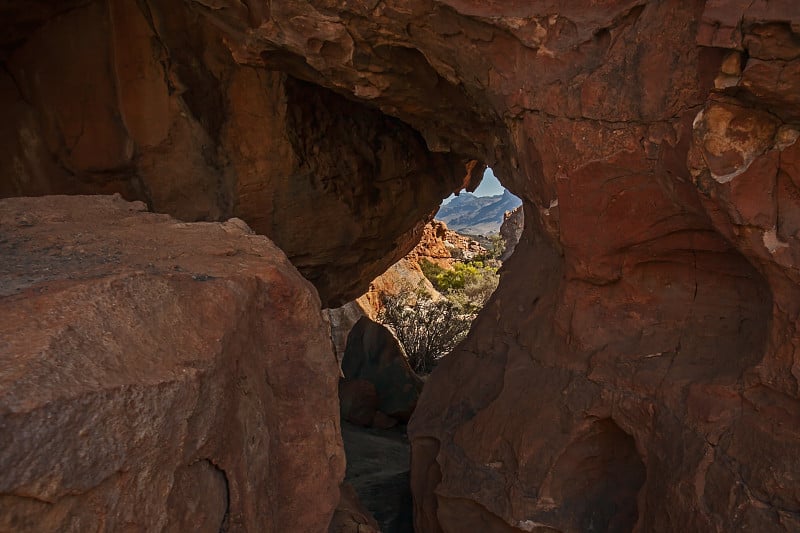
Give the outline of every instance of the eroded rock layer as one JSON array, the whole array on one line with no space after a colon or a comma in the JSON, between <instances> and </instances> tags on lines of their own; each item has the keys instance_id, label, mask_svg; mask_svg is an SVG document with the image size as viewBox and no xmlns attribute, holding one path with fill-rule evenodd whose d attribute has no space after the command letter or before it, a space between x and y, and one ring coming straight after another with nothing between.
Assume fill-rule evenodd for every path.
<instances>
[{"instance_id":1,"label":"eroded rock layer","mask_svg":"<svg viewBox=\"0 0 800 533\"><path fill-rule=\"evenodd\" d=\"M182 223L166 215L146 214L143 203L128 203L117 197L77 197L14 198L0 201L0 468L0 531L252 531L293 532L326 531L337 503L345 466L336 401L338 371L316 293L272 243L235 218L225 223Z\"/></svg>"},{"instance_id":2,"label":"eroded rock layer","mask_svg":"<svg viewBox=\"0 0 800 533\"><path fill-rule=\"evenodd\" d=\"M211 219L229 212L254 220L271 213L259 232L308 231L312 240L287 239L287 252L330 301L361 292L329 288L366 286L389 249L399 250L384 266L412 249L415 224L434 208L432 198L460 180L454 170L437 181L425 169L483 160L524 203L525 229L494 296L465 343L430 377L411 423L416 524L419 531L795 531L800 529L800 337L798 333L800 228L800 4L793 1L686 0L593 2L440 0L220 2L70 2L55 8L39 1L29 10L8 9L3 35L5 132L3 194L126 188L158 208L162 199L190 195L179 216ZM300 221L279 194L273 208L258 195L272 189L300 193L329 227L328 207L345 202L356 215L323 230ZM385 174L360 163L377 153L394 162L414 153L419 172ZM392 149L355 140L374 130L378 139L397 118L410 128ZM346 95L363 125L327 114ZM389 221L393 212L403 223L386 232L362 229ZM341 254L348 266L326 272ZM398 196L373 193L379 182ZM307 187L302 178L322 180L319 188ZM272 172L274 165L308 172Z\"/></svg>"},{"instance_id":3,"label":"eroded rock layer","mask_svg":"<svg viewBox=\"0 0 800 533\"><path fill-rule=\"evenodd\" d=\"M222 220L235 215L277 243L306 277L316 285L325 304L339 305L363 293L368 282L413 248L425 222L433 215L441 198L470 180L482 170L462 156L430 153L422 137L407 124L320 87L298 81L281 72L285 62L279 56L254 68L235 64L226 43L225 22L210 15L203 3L133 2L125 0L95 0L21 12L10 5L0 7L1 27L9 37L0 44L4 69L0 73L0 111L5 118L0 128L0 197L49 194L121 193L127 199L145 201L151 209L187 220Z\"/></svg>"}]
</instances>

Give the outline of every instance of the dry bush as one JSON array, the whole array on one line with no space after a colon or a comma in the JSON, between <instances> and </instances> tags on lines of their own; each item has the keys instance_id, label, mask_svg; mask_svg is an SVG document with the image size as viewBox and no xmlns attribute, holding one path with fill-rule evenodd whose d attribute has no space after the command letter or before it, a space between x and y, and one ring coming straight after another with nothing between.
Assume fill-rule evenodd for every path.
<instances>
[{"instance_id":1,"label":"dry bush","mask_svg":"<svg viewBox=\"0 0 800 533\"><path fill-rule=\"evenodd\" d=\"M378 321L391 328L404 348L411 367L419 374L430 373L440 358L450 353L461 340L466 336L474 316L463 312L458 305L447 299L435 301L426 295L416 294L413 299L402 295L386 296L383 301L383 308L378 317Z\"/></svg>"}]
</instances>

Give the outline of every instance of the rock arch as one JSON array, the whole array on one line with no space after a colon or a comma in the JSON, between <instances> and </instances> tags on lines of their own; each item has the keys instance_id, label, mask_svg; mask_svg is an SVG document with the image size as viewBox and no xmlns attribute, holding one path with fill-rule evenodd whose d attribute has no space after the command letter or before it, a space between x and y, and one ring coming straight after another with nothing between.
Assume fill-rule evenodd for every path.
<instances>
[{"instance_id":1,"label":"rock arch","mask_svg":"<svg viewBox=\"0 0 800 533\"><path fill-rule=\"evenodd\" d=\"M414 459L421 531L458 530L458 509L467 507L497 527L524 529L545 522L540 492L549 464L569 447L567 436L588 420L612 418L640 447L648 478L638 507L640 530L724 530L798 524L799 500L788 487L800 474L800 436L791 421L800 411L799 305L800 147L798 10L787 4L622 0L595 6L461 0L400 2L244 2L132 3L110 0L44 8L24 15L12 9L2 43L6 116L3 195L118 191L186 219L215 219L237 214L281 244L330 304L353 296L379 271L411 248L419 226L448 192L471 182L483 163L490 164L524 203L526 230L494 296L461 349L431 377L411 426L412 439L425 449ZM97 73L92 100L83 100L86 73ZM56 48L72 70L49 64ZM297 214L298 198L315 207L309 215ZM316 242L320 228L341 230Z\"/></svg>"}]
</instances>

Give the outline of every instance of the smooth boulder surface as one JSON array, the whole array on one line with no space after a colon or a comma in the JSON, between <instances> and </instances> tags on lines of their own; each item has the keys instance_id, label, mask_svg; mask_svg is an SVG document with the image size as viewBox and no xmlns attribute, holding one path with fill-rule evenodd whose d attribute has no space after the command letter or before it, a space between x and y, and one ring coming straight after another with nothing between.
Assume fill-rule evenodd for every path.
<instances>
[{"instance_id":1,"label":"smooth boulder surface","mask_svg":"<svg viewBox=\"0 0 800 533\"><path fill-rule=\"evenodd\" d=\"M253 531L292 532L326 531L339 498L339 485L344 473L344 456L335 401L338 370L315 290L268 239L254 234L237 218L224 223L183 223L168 216L147 213L143 204L105 196L1 199L0 203L0 494L0 531Z\"/></svg>"},{"instance_id":2,"label":"smooth boulder surface","mask_svg":"<svg viewBox=\"0 0 800 533\"><path fill-rule=\"evenodd\" d=\"M406 422L414 411L422 388L422 381L410 367L399 341L387 327L363 316L352 328L348 337L346 350L342 362L342 370L346 382L364 382L371 383L377 396L377 409L383 413L400 421Z\"/></svg>"}]
</instances>

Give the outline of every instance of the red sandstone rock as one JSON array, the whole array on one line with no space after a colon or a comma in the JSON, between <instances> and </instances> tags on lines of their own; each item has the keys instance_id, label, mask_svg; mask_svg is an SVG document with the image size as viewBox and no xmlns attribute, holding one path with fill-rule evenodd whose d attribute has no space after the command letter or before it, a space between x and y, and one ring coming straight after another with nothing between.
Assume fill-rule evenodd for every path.
<instances>
[{"instance_id":1,"label":"red sandstone rock","mask_svg":"<svg viewBox=\"0 0 800 533\"><path fill-rule=\"evenodd\" d=\"M0 531L174 530L179 531L325 531L339 499L338 487L345 470L335 397L337 370L315 292L268 239L253 234L242 221L186 224L164 215L147 214L142 203L128 203L117 197L48 197L0 200Z\"/></svg>"},{"instance_id":2,"label":"red sandstone rock","mask_svg":"<svg viewBox=\"0 0 800 533\"><path fill-rule=\"evenodd\" d=\"M765 73L762 83L774 88L756 91L755 75L736 80L739 66L722 51L693 47L692 25L672 25L670 7L648 4L631 19L614 24L610 34L640 55L614 78L601 66L582 86L581 117L526 115L517 132L536 143L527 145L530 175L536 176L532 209L540 218L528 221L524 238L507 264L499 290L473 329L470 339L430 377L410 428L414 448L412 474L418 529L456 531L480 520L488 531L587 531L666 531L797 530L800 499L794 487L800 471L800 438L793 422L798 411L798 340L797 237L791 225L800 209L790 175L796 140L790 76L782 92ZM763 34L763 25L735 10L732 2L713 2L729 10L735 35ZM586 99L593 77L603 80L605 98ZM611 47L604 58L606 65L618 64L629 52ZM787 4L785 13L774 12L768 20L800 21ZM658 42L663 50L686 50L682 60L661 55L651 44ZM721 34L707 41L701 26L698 42L720 46ZM796 35L780 44L784 58L789 41L800 52ZM493 318L513 312L519 318L495 324ZM661 115L650 103L660 100L667 106ZM677 33L664 45L666 27ZM743 69L766 68L748 60ZM687 45L673 41L684 30ZM590 121L615 115L614 123ZM635 86L643 88L640 97L630 97ZM670 106L688 108L671 115Z\"/></svg>"},{"instance_id":3,"label":"red sandstone rock","mask_svg":"<svg viewBox=\"0 0 800 533\"><path fill-rule=\"evenodd\" d=\"M379 400L375 385L367 379L352 378L350 379L340 379L338 390L341 418L354 424L367 427L371 426L379 406Z\"/></svg>"},{"instance_id":4,"label":"red sandstone rock","mask_svg":"<svg viewBox=\"0 0 800 533\"><path fill-rule=\"evenodd\" d=\"M304 275L316 285L326 306L340 305L366 291L368 282L413 248L425 222L431 217L441 198L480 174L475 162L456 154L432 154L419 134L403 122L317 86L307 84L270 69L241 67L234 62L223 34L203 4L109 0L83 3L56 16L55 9L23 13L34 21L8 31L26 34L4 48L4 68L0 74L0 112L6 118L0 126L0 197L47 194L121 193L127 199L145 201L151 209L188 221L242 218L256 231L275 241ZM23 14L10 7L1 7L5 27L6 15L21 18Z\"/></svg>"},{"instance_id":5,"label":"red sandstone rock","mask_svg":"<svg viewBox=\"0 0 800 533\"><path fill-rule=\"evenodd\" d=\"M448 246L454 238L450 234L456 234L448 229L446 223L436 220L427 224L417 246L411 251L407 257L418 264L422 260L427 260L443 266L451 266L452 260L451 246Z\"/></svg>"},{"instance_id":6,"label":"red sandstone rock","mask_svg":"<svg viewBox=\"0 0 800 533\"><path fill-rule=\"evenodd\" d=\"M3 195L33 192L129 190L203 218L236 213L265 218L297 249L289 253L331 301L366 286L372 274L410 250L437 195L458 181L448 172L431 193L416 192L427 179L376 171L368 162L388 153L389 168L403 169L403 148L450 167L474 159L490 164L526 206L525 232L495 294L465 343L432 374L410 427L414 447L412 477L419 531L637 530L642 531L799 531L800 428L800 334L798 93L800 4L793 1L698 0L579 2L474 0L354 2L298 0L264 3L227 1L182 3L148 2L153 22L124 16L122 2L90 4L56 17L52 6L4 12L2 107L6 120L2 135ZM354 100L358 127L332 112L343 100L272 71L281 71ZM167 128L133 118L132 110L153 98L153 109L169 109ZM303 203L280 202L269 208L270 189L276 175L282 187L304 190ZM393 149L378 141L392 127L374 109L413 127ZM326 226L297 223L297 205L311 206ZM153 90L118 88L117 80L152 80ZM385 232L378 229L395 212L409 224ZM140 75L112 76L112 57ZM391 194L369 195L376 175ZM374 143L359 143L352 132L375 132ZM151 151L146 145L167 130L171 135ZM294 178L312 181L318 171L323 178L316 189ZM155 64L167 66L161 77L150 74Z\"/></svg>"},{"instance_id":7,"label":"red sandstone rock","mask_svg":"<svg viewBox=\"0 0 800 533\"><path fill-rule=\"evenodd\" d=\"M486 249L474 239L460 234L448 228L445 222L435 220L426 225L418 245L408 254L407 258L418 263L423 260L427 260L445 268L451 268L456 260L470 260L478 255L487 253Z\"/></svg>"},{"instance_id":8,"label":"red sandstone rock","mask_svg":"<svg viewBox=\"0 0 800 533\"><path fill-rule=\"evenodd\" d=\"M359 297L355 302L364 315L373 320L377 319L380 312L383 308L383 301L385 297L390 296L405 295L413 298L414 294L420 290L430 295L434 298L442 297L424 274L417 259L410 256L406 256L392 266L385 272L373 280L369 285L369 290Z\"/></svg>"}]
</instances>

